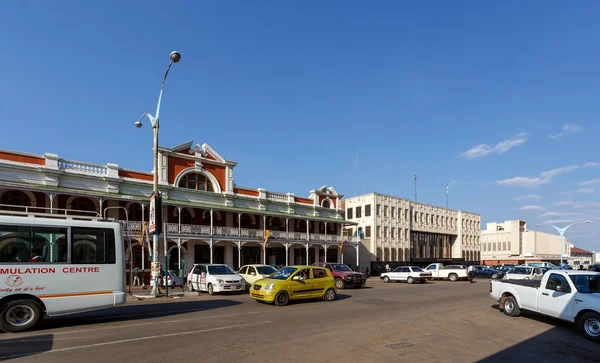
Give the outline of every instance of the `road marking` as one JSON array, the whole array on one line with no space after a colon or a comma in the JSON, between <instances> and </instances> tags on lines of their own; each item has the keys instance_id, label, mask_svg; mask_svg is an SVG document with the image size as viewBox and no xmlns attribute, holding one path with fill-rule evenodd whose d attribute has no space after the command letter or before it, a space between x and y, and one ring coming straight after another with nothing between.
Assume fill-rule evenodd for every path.
<instances>
[{"instance_id":1,"label":"road marking","mask_svg":"<svg viewBox=\"0 0 600 363\"><path fill-rule=\"evenodd\" d=\"M247 324L233 325L215 328L204 329L200 330L174 333L135 338L99 343L78 346L54 349L46 351L37 352L35 351L23 353L0 357L4 359L9 359L26 356L33 354L44 354L69 351L90 348L119 344L135 342L154 339L196 334L214 331L227 330L227 329L242 328L259 325L264 325L272 323L272 321L266 321L262 322L252 323Z\"/></svg>"},{"instance_id":2,"label":"road marking","mask_svg":"<svg viewBox=\"0 0 600 363\"><path fill-rule=\"evenodd\" d=\"M257 314L264 313L259 311L254 312L233 314L221 315L208 316L196 318L178 319L174 320L160 321L133 324L113 326L100 328L79 330L64 332L58 332L54 333L48 332L48 334L59 335L76 334L81 333L98 331L105 330L125 328L159 324L182 322L191 321L204 320L218 318L222 318ZM14 340L10 339L0 340L0 344L8 344L6 343L14 344ZM56 340L49 337L49 339L39 339L35 341L37 341ZM27 336L33 339L37 336L31 335Z\"/></svg>"}]
</instances>

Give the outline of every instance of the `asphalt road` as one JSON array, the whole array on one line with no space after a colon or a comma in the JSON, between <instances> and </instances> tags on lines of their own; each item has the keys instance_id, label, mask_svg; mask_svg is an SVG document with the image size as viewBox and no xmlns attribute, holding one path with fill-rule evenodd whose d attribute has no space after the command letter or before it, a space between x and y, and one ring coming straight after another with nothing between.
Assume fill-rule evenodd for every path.
<instances>
[{"instance_id":1,"label":"asphalt road","mask_svg":"<svg viewBox=\"0 0 600 363\"><path fill-rule=\"evenodd\" d=\"M488 294L489 283L483 279L473 284L466 282L436 282L414 285L369 281L369 288L338 291L338 300L331 302L320 301L296 303L282 308L254 302L248 295L203 296L129 302L121 307L44 321L36 331L17 334L0 334L0 360L19 362L98 362L110 361L131 362L307 362L397 362L410 360L433 362L502 362L507 361L552 362L599 361L600 345L588 341L576 333L569 324L533 315L515 318L504 317Z\"/></svg>"}]
</instances>

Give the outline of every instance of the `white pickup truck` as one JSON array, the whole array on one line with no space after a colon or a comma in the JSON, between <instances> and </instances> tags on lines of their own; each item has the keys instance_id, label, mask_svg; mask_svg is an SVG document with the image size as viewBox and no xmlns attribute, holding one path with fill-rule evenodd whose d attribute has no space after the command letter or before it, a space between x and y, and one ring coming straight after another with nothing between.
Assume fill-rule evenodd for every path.
<instances>
[{"instance_id":1,"label":"white pickup truck","mask_svg":"<svg viewBox=\"0 0 600 363\"><path fill-rule=\"evenodd\" d=\"M440 263L434 263L429 265L424 269L432 274L432 279L448 279L451 281L457 281L461 279L468 279L468 272L467 268L450 268L444 267L444 265Z\"/></svg>"},{"instance_id":2,"label":"white pickup truck","mask_svg":"<svg viewBox=\"0 0 600 363\"><path fill-rule=\"evenodd\" d=\"M544 274L542 280L491 280L490 285L490 296L500 302L499 306L505 315L513 317L519 316L522 309L550 316L575 323L578 329L583 333L585 337L593 341L600 342L600 273L588 271L556 270L550 270Z\"/></svg>"}]
</instances>

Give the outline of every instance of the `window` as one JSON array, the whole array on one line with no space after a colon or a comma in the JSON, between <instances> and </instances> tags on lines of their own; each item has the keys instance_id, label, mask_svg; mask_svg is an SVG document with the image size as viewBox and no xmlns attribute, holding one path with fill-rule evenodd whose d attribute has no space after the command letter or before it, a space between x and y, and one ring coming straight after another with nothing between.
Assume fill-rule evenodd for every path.
<instances>
[{"instance_id":1,"label":"window","mask_svg":"<svg viewBox=\"0 0 600 363\"><path fill-rule=\"evenodd\" d=\"M365 216L367 217L371 216L371 205L369 204L370 205L365 205Z\"/></svg>"},{"instance_id":2,"label":"window","mask_svg":"<svg viewBox=\"0 0 600 363\"><path fill-rule=\"evenodd\" d=\"M414 216L414 221L417 222L418 220L418 216L417 212L413 212Z\"/></svg>"},{"instance_id":3,"label":"window","mask_svg":"<svg viewBox=\"0 0 600 363\"><path fill-rule=\"evenodd\" d=\"M249 267L245 266L243 267L239 270L239 274L246 274L247 270L247 268Z\"/></svg>"},{"instance_id":4,"label":"window","mask_svg":"<svg viewBox=\"0 0 600 363\"><path fill-rule=\"evenodd\" d=\"M352 212L352 208L347 208L347 219L353 219Z\"/></svg>"},{"instance_id":5,"label":"window","mask_svg":"<svg viewBox=\"0 0 600 363\"><path fill-rule=\"evenodd\" d=\"M511 248L511 243L509 240L508 245L508 249L510 252Z\"/></svg>"},{"instance_id":6,"label":"window","mask_svg":"<svg viewBox=\"0 0 600 363\"><path fill-rule=\"evenodd\" d=\"M378 203L376 206L376 215L379 216L380 214L380 206Z\"/></svg>"},{"instance_id":7,"label":"window","mask_svg":"<svg viewBox=\"0 0 600 363\"><path fill-rule=\"evenodd\" d=\"M384 216L387 217L388 211L388 207L386 206L384 206Z\"/></svg>"},{"instance_id":8,"label":"window","mask_svg":"<svg viewBox=\"0 0 600 363\"><path fill-rule=\"evenodd\" d=\"M425 223L428 223L429 219L429 215L427 212L425 219Z\"/></svg>"},{"instance_id":9,"label":"window","mask_svg":"<svg viewBox=\"0 0 600 363\"><path fill-rule=\"evenodd\" d=\"M408 209L405 209L405 220L408 220Z\"/></svg>"},{"instance_id":10,"label":"window","mask_svg":"<svg viewBox=\"0 0 600 363\"><path fill-rule=\"evenodd\" d=\"M361 218L362 214L362 210L360 209L362 209L359 205L357 208L356 206L356 210L355 212L356 218Z\"/></svg>"},{"instance_id":11,"label":"window","mask_svg":"<svg viewBox=\"0 0 600 363\"><path fill-rule=\"evenodd\" d=\"M330 208L330 204L328 200L323 200L322 205L323 208Z\"/></svg>"},{"instance_id":12,"label":"window","mask_svg":"<svg viewBox=\"0 0 600 363\"><path fill-rule=\"evenodd\" d=\"M391 207L391 216L392 218L395 217L395 207Z\"/></svg>"},{"instance_id":13,"label":"window","mask_svg":"<svg viewBox=\"0 0 600 363\"><path fill-rule=\"evenodd\" d=\"M486 252L486 244L483 244L483 251Z\"/></svg>"},{"instance_id":14,"label":"window","mask_svg":"<svg viewBox=\"0 0 600 363\"><path fill-rule=\"evenodd\" d=\"M2 238L2 243L0 249L0 262L5 263L47 263L68 262L67 247L67 228L55 227L22 226L0 225L0 235Z\"/></svg>"},{"instance_id":15,"label":"window","mask_svg":"<svg viewBox=\"0 0 600 363\"><path fill-rule=\"evenodd\" d=\"M326 270L319 268L314 268L313 271L313 275L315 279L319 278L323 278L327 277L327 273Z\"/></svg>"},{"instance_id":16,"label":"window","mask_svg":"<svg viewBox=\"0 0 600 363\"><path fill-rule=\"evenodd\" d=\"M71 262L74 264L115 264L115 238L113 229L89 228L71 227Z\"/></svg>"},{"instance_id":17,"label":"window","mask_svg":"<svg viewBox=\"0 0 600 363\"><path fill-rule=\"evenodd\" d=\"M377 226L376 229L376 237L380 237L380 226Z\"/></svg>"},{"instance_id":18,"label":"window","mask_svg":"<svg viewBox=\"0 0 600 363\"><path fill-rule=\"evenodd\" d=\"M501 244L503 245L503 249L501 250L506 251L507 250L506 246L507 248L507 244L508 243L504 242Z\"/></svg>"},{"instance_id":19,"label":"window","mask_svg":"<svg viewBox=\"0 0 600 363\"><path fill-rule=\"evenodd\" d=\"M371 236L371 226L366 226L365 229L365 236L366 238L370 238Z\"/></svg>"},{"instance_id":20,"label":"window","mask_svg":"<svg viewBox=\"0 0 600 363\"><path fill-rule=\"evenodd\" d=\"M551 274L548 279L546 287L546 289L556 291L558 285L559 286L565 286L563 287L568 289L569 285L565 277L561 275L555 274Z\"/></svg>"},{"instance_id":21,"label":"window","mask_svg":"<svg viewBox=\"0 0 600 363\"><path fill-rule=\"evenodd\" d=\"M423 213L420 213L420 217L419 222L422 223L423 223Z\"/></svg>"},{"instance_id":22,"label":"window","mask_svg":"<svg viewBox=\"0 0 600 363\"><path fill-rule=\"evenodd\" d=\"M408 229L405 229L405 240L408 240L409 236L408 238Z\"/></svg>"},{"instance_id":23,"label":"window","mask_svg":"<svg viewBox=\"0 0 600 363\"><path fill-rule=\"evenodd\" d=\"M204 176L201 174L195 173L191 173L184 176L179 183L179 187L209 192L213 192L214 191L212 183Z\"/></svg>"},{"instance_id":24,"label":"window","mask_svg":"<svg viewBox=\"0 0 600 363\"><path fill-rule=\"evenodd\" d=\"M383 235L386 239L388 235L388 227L384 227L384 233Z\"/></svg>"},{"instance_id":25,"label":"window","mask_svg":"<svg viewBox=\"0 0 600 363\"><path fill-rule=\"evenodd\" d=\"M393 226L391 229L391 238L395 238L395 229Z\"/></svg>"}]
</instances>

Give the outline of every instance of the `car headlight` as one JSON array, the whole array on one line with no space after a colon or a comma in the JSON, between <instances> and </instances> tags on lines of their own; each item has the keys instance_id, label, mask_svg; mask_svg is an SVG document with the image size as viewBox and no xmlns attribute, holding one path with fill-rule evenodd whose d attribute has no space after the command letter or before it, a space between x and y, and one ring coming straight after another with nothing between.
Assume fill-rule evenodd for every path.
<instances>
[{"instance_id":1,"label":"car headlight","mask_svg":"<svg viewBox=\"0 0 600 363\"><path fill-rule=\"evenodd\" d=\"M266 285L264 289L267 291L268 291L272 290L275 284L274 283L270 283Z\"/></svg>"},{"instance_id":2,"label":"car headlight","mask_svg":"<svg viewBox=\"0 0 600 363\"><path fill-rule=\"evenodd\" d=\"M217 283L219 284L223 284L225 282L221 279L217 279Z\"/></svg>"}]
</instances>

